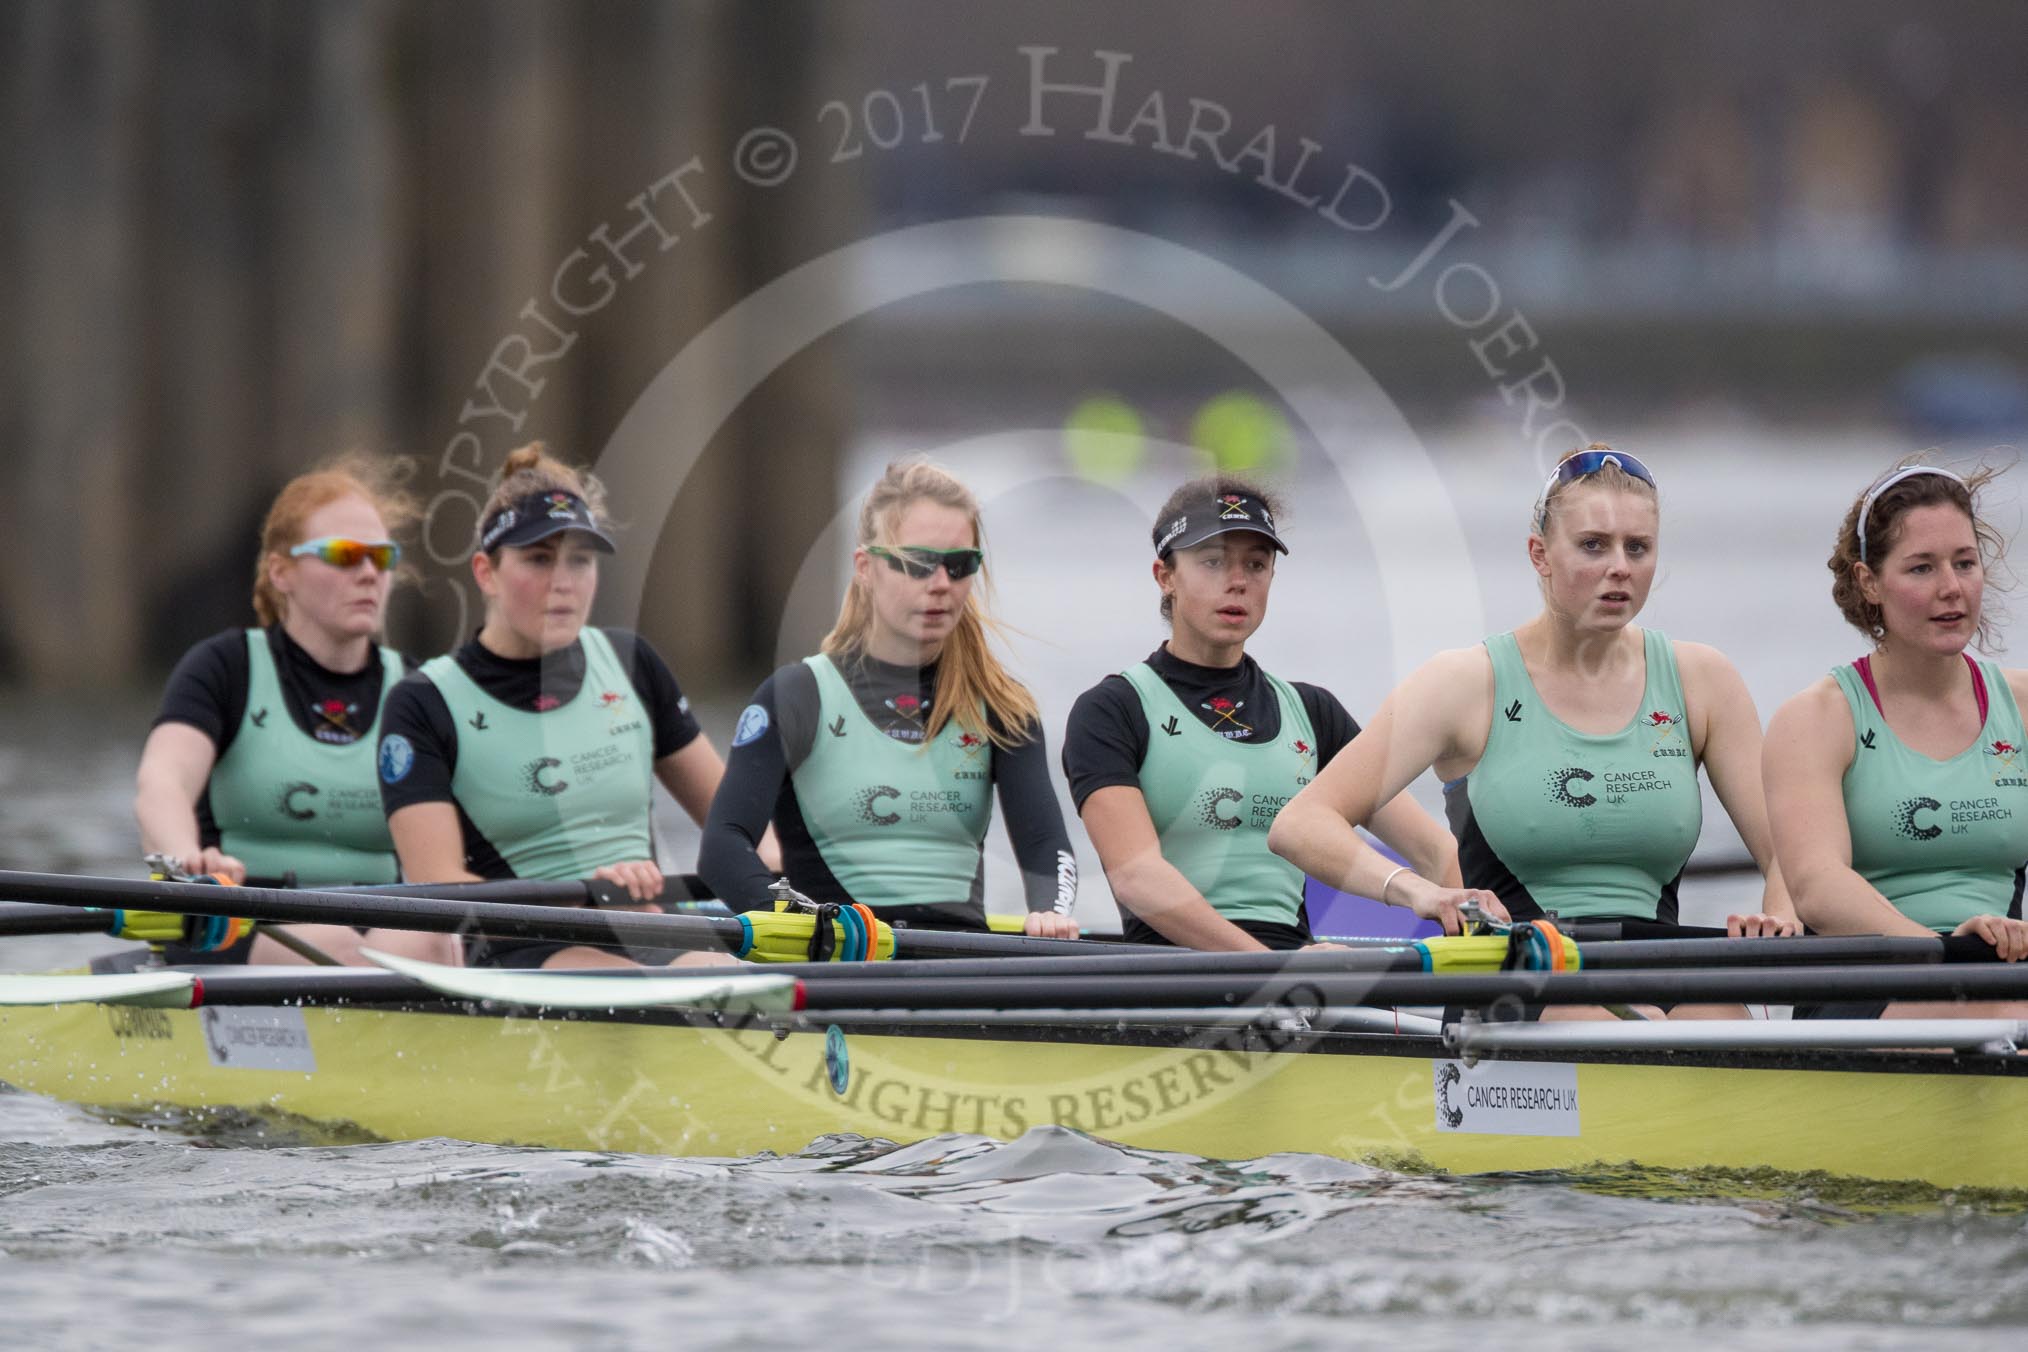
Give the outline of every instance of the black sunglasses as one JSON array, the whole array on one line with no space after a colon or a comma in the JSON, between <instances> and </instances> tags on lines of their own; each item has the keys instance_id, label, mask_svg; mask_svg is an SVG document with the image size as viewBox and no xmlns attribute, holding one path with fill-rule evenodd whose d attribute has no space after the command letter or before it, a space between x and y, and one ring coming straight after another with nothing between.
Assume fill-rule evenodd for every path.
<instances>
[{"instance_id":1,"label":"black sunglasses","mask_svg":"<svg viewBox=\"0 0 2028 1352\"><path fill-rule=\"evenodd\" d=\"M942 550L925 547L901 546L892 550L878 545L866 545L867 552L887 561L890 568L916 580L931 578L939 567L944 568L953 582L963 580L978 572L983 564L983 551L977 548L966 548Z\"/></svg>"}]
</instances>

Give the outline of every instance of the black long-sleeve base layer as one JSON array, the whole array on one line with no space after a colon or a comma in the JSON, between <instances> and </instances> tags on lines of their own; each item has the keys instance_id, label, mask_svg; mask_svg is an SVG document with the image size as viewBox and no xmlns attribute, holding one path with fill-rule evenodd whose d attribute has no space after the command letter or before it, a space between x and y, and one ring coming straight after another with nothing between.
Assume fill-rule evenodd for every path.
<instances>
[{"instance_id":1,"label":"black long-sleeve base layer","mask_svg":"<svg viewBox=\"0 0 2028 1352\"><path fill-rule=\"evenodd\" d=\"M735 741L703 835L698 871L719 897L738 910L770 905L768 887L776 878L761 864L756 847L770 822L777 828L786 875L798 890L820 902L878 901L850 896L825 862L805 822L791 775L810 751L819 730L820 699L815 673L800 661L777 670L758 689L740 726L763 728L757 736ZM1051 778L1046 742L1039 726L1011 749L994 748L992 770L1001 817L1021 873L1027 910L1069 913L1076 897L1076 865ZM937 667L897 667L867 658L840 665L859 707L878 729L897 740L919 743L935 689ZM968 894L947 906L881 909L884 919L943 927L984 928L984 850Z\"/></svg>"}]
</instances>

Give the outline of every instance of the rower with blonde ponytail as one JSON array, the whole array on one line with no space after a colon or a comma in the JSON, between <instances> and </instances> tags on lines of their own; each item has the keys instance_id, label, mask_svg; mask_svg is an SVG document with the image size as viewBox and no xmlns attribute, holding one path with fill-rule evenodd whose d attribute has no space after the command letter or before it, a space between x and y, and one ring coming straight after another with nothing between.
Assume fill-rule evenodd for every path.
<instances>
[{"instance_id":1,"label":"rower with blonde ponytail","mask_svg":"<svg viewBox=\"0 0 2028 1352\"><path fill-rule=\"evenodd\" d=\"M955 476L925 460L892 463L861 506L852 576L837 622L815 655L779 669L760 686L738 722L726 775L706 826L698 870L722 899L743 910L766 905L775 875L756 850L772 821L790 883L815 900L869 905L885 920L948 928L984 929L983 846L996 792L1024 881L1027 934L1074 938L1075 863L1050 779L1046 747L1034 698L1004 667L988 641L999 628L986 607L985 544L977 500Z\"/></svg>"}]
</instances>

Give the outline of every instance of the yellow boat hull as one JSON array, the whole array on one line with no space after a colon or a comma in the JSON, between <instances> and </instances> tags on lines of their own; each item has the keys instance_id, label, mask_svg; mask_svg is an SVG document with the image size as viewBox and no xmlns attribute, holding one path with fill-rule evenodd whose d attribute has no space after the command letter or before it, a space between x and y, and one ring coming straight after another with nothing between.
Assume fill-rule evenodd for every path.
<instances>
[{"instance_id":1,"label":"yellow boat hull","mask_svg":"<svg viewBox=\"0 0 2028 1352\"><path fill-rule=\"evenodd\" d=\"M1450 1062L1432 1042L1322 1034L1276 1048L1236 1031L1117 1030L1108 1034L1047 1028L732 1030L674 1022L509 1017L337 1007L169 1010L76 1006L0 1009L0 1081L77 1104L132 1113L168 1107L283 1113L395 1140L437 1136L596 1150L730 1156L798 1150L827 1133L855 1133L904 1143L956 1131L1010 1138L1040 1124L1062 1125L1135 1146L1238 1159L1288 1150L1462 1172L1565 1169L1628 1162L1659 1168L1773 1169L1956 1186L2028 1189L2028 1155L2018 1145L2028 1116L2028 1079L2009 1058L1969 1064L1938 1056L1735 1058L1725 1064L1674 1058Z\"/></svg>"}]
</instances>

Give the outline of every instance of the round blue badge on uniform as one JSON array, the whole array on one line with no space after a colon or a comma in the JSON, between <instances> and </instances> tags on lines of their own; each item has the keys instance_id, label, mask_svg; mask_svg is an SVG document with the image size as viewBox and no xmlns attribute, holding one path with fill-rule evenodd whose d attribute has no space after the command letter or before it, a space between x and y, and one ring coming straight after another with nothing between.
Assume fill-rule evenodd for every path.
<instances>
[{"instance_id":1,"label":"round blue badge on uniform","mask_svg":"<svg viewBox=\"0 0 2028 1352\"><path fill-rule=\"evenodd\" d=\"M740 747L755 741L766 732L769 726L769 717L765 708L756 703L748 705L742 712L737 722L732 747Z\"/></svg>"},{"instance_id":2,"label":"round blue badge on uniform","mask_svg":"<svg viewBox=\"0 0 2028 1352\"><path fill-rule=\"evenodd\" d=\"M380 777L385 783L394 784L404 779L413 767L415 755L412 743L402 734L393 734L383 738L380 744L378 759Z\"/></svg>"},{"instance_id":3,"label":"round blue badge on uniform","mask_svg":"<svg viewBox=\"0 0 2028 1352\"><path fill-rule=\"evenodd\" d=\"M836 1094L843 1095L849 1085L850 1073L849 1054L844 1033L838 1025L832 1025L827 1028L825 1040L825 1060L829 1081Z\"/></svg>"}]
</instances>

